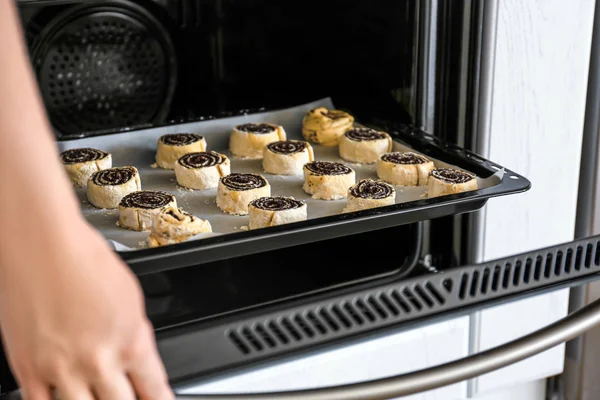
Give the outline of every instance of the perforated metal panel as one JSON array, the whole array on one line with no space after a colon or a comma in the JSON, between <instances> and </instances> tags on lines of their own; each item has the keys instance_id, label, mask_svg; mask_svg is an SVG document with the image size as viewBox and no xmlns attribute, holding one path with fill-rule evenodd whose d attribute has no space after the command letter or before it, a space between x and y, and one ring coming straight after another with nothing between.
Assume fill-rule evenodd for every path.
<instances>
[{"instance_id":1,"label":"perforated metal panel","mask_svg":"<svg viewBox=\"0 0 600 400\"><path fill-rule=\"evenodd\" d=\"M144 11L118 5L104 6L79 7L57 16L39 36L39 41L34 53L34 59L42 94L53 124L61 133L75 133L114 128L123 128L145 123L160 121L166 114L175 83L175 57L166 32L155 20Z\"/></svg>"}]
</instances>

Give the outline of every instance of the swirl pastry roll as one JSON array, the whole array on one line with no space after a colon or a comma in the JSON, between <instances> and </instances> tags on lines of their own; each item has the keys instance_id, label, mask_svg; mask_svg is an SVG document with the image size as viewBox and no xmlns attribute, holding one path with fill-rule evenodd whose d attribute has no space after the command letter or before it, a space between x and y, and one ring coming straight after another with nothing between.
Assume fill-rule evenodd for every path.
<instances>
[{"instance_id":1,"label":"swirl pastry roll","mask_svg":"<svg viewBox=\"0 0 600 400\"><path fill-rule=\"evenodd\" d=\"M352 128L354 121L354 117L344 111L338 110L329 110L323 106L318 108L308 111L303 120L302 133L305 139L311 142L325 146L337 146L342 135L348 130Z\"/></svg>"},{"instance_id":2,"label":"swirl pastry roll","mask_svg":"<svg viewBox=\"0 0 600 400\"><path fill-rule=\"evenodd\" d=\"M339 147L339 151L341 158L347 161L355 163L363 163L368 164L375 163L381 155L391 151L392 147L392 139L386 132L380 132L370 128L354 128L344 133L340 140Z\"/></svg>"},{"instance_id":3,"label":"swirl pastry roll","mask_svg":"<svg viewBox=\"0 0 600 400\"><path fill-rule=\"evenodd\" d=\"M387 183L379 181L375 181L370 179L363 179L348 189L348 195L347 204L343 211L344 212L350 212L395 204L395 191L394 187Z\"/></svg>"},{"instance_id":4,"label":"swirl pastry roll","mask_svg":"<svg viewBox=\"0 0 600 400\"><path fill-rule=\"evenodd\" d=\"M276 141L282 141L286 139L286 133L283 127L278 125L265 123L256 124L254 123L248 123L246 124L238 125L233 128L230 138L229 147L233 155L240 157L254 159L259 159L263 158L263 152L266 145Z\"/></svg>"},{"instance_id":5,"label":"swirl pastry roll","mask_svg":"<svg viewBox=\"0 0 600 400\"><path fill-rule=\"evenodd\" d=\"M349 187L355 183L355 171L343 164L335 162L323 161L314 161L304 165L304 183L303 188L306 193L311 194L313 199L333 200L346 198Z\"/></svg>"},{"instance_id":6,"label":"swirl pastry roll","mask_svg":"<svg viewBox=\"0 0 600 400\"><path fill-rule=\"evenodd\" d=\"M279 175L301 175L304 164L314 161L314 153L311 145L304 141L290 140L285 141L279 141L268 144L264 150L263 169L268 173Z\"/></svg>"},{"instance_id":7,"label":"swirl pastry roll","mask_svg":"<svg viewBox=\"0 0 600 400\"><path fill-rule=\"evenodd\" d=\"M203 220L188 213L177 207L167 207L158 213L155 217L151 229L150 234L147 240L150 247L155 247L179 243L201 233L209 233L213 231L211 225L208 220Z\"/></svg>"},{"instance_id":8,"label":"swirl pastry roll","mask_svg":"<svg viewBox=\"0 0 600 400\"><path fill-rule=\"evenodd\" d=\"M87 187L87 197L91 204L98 208L109 209L113 209L118 207L123 197L130 193L141 190L141 185L140 178L137 168L130 166L118 167L102 170L95 173L90 177Z\"/></svg>"},{"instance_id":9,"label":"swirl pastry roll","mask_svg":"<svg viewBox=\"0 0 600 400\"><path fill-rule=\"evenodd\" d=\"M257 229L306 220L307 218L307 206L305 202L294 199L290 197L261 197L249 203L249 229Z\"/></svg>"},{"instance_id":10,"label":"swirl pastry roll","mask_svg":"<svg viewBox=\"0 0 600 400\"><path fill-rule=\"evenodd\" d=\"M455 169L439 168L431 171L428 184L428 197L434 197L458 193L477 189L478 187L477 180L475 176L469 173Z\"/></svg>"},{"instance_id":11,"label":"swirl pastry roll","mask_svg":"<svg viewBox=\"0 0 600 400\"><path fill-rule=\"evenodd\" d=\"M69 178L75 187L86 187L89 179L93 173L112 167L112 158L110 154L100 150L89 148L79 148L64 151L60 154L61 160Z\"/></svg>"},{"instance_id":12,"label":"swirl pastry roll","mask_svg":"<svg viewBox=\"0 0 600 400\"><path fill-rule=\"evenodd\" d=\"M259 174L253 174L233 173L220 179L217 190L216 205L223 211L230 214L239 215L248 215L248 204L252 201L261 197L268 197L271 193L271 189L267 180Z\"/></svg>"},{"instance_id":13,"label":"swirl pastry roll","mask_svg":"<svg viewBox=\"0 0 600 400\"><path fill-rule=\"evenodd\" d=\"M412 186L422 186L427 185L429 174L435 167L432 161L421 155L410 152L393 152L382 155L377 162L377 174L379 178L387 182L395 185Z\"/></svg>"},{"instance_id":14,"label":"swirl pastry roll","mask_svg":"<svg viewBox=\"0 0 600 400\"><path fill-rule=\"evenodd\" d=\"M168 193L160 191L136 191L124 196L119 204L120 217L119 220L119 226L136 231L146 231L150 229L157 214L167 208L173 207L177 207L176 197Z\"/></svg>"},{"instance_id":15,"label":"swirl pastry roll","mask_svg":"<svg viewBox=\"0 0 600 400\"><path fill-rule=\"evenodd\" d=\"M178 134L170 134L164 135L159 138L157 146L156 161L158 166L164 169L174 169L174 167L180 157L188 153L197 152L205 152L207 146L205 138L201 135L188 133L182 133Z\"/></svg>"},{"instance_id":16,"label":"swirl pastry roll","mask_svg":"<svg viewBox=\"0 0 600 400\"><path fill-rule=\"evenodd\" d=\"M212 151L206 152L189 153L181 157L175 165L174 169L177 181L179 185L192 189L205 189L216 188L220 179L230 173L230 160L225 155Z\"/></svg>"}]
</instances>

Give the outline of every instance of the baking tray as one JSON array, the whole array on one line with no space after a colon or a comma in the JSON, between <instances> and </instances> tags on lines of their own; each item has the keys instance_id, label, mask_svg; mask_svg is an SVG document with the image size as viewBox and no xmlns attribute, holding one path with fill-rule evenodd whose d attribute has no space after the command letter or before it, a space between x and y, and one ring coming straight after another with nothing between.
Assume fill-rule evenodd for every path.
<instances>
[{"instance_id":1,"label":"baking tray","mask_svg":"<svg viewBox=\"0 0 600 400\"><path fill-rule=\"evenodd\" d=\"M433 159L437 167L455 167L477 174L480 190L434 198L426 198L426 187L397 187L396 205L344 214L339 213L345 207L346 200L327 201L311 199L302 189L303 176L276 176L263 173L260 160L247 160L231 157L227 149L229 134L234 125L251 122L269 122L284 125L289 139L301 139L301 120L307 110L320 106L335 108L330 99L322 99L314 102L286 109L225 118L177 124L63 141L58 142L60 150L82 147L98 148L112 153L114 166L135 165L140 172L143 189L163 190L176 195L179 206L199 217L210 220L214 233L199 235L184 243L152 249L145 248L147 233L125 230L117 226L118 210L98 210L88 203L84 189L76 189L85 218L104 235L138 275L203 263L352 234L444 216L472 211L482 207L488 198L527 190L531 183L522 176L458 147L441 142L431 135L404 125L385 127L394 140L394 151L415 151ZM215 205L216 190L194 191L179 187L176 183L173 171L158 169L153 166L157 140L162 134L194 131L205 136L210 150L226 153L232 160L232 172L251 172L263 174L272 185L272 194L290 196L307 201L309 219L301 222L251 231L247 231L248 217L223 214ZM336 149L314 145L316 160L341 161ZM365 178L377 179L375 166L346 163L356 171L357 180Z\"/></svg>"}]
</instances>

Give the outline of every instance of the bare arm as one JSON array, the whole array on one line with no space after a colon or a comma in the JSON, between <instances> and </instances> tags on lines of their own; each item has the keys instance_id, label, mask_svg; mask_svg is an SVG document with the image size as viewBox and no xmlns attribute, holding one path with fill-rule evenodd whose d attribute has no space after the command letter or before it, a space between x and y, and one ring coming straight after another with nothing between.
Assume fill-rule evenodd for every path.
<instances>
[{"instance_id":1,"label":"bare arm","mask_svg":"<svg viewBox=\"0 0 600 400\"><path fill-rule=\"evenodd\" d=\"M144 312L143 297L136 279L100 236L82 218L70 184L63 170L25 49L16 10L11 0L0 0L0 293L0 326L11 366L27 399L49 400L53 389L65 400L119 399L134 400L134 391L142 399L171 399L172 395L155 345L153 332Z\"/></svg>"}]
</instances>

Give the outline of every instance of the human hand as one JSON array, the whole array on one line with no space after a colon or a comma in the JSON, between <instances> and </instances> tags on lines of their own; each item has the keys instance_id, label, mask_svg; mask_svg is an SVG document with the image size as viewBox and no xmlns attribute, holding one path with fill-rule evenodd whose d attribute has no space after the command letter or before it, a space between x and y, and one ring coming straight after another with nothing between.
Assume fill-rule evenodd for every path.
<instances>
[{"instance_id":1,"label":"human hand","mask_svg":"<svg viewBox=\"0 0 600 400\"><path fill-rule=\"evenodd\" d=\"M27 400L50 400L53 389L60 400L133 400L137 396L142 399L172 399L173 395L157 351L152 328L145 314L142 292L134 275L98 234L81 219L64 225L68 228L46 236L42 243L34 237L22 251L5 251L0 256L0 320L9 362Z\"/></svg>"}]
</instances>

